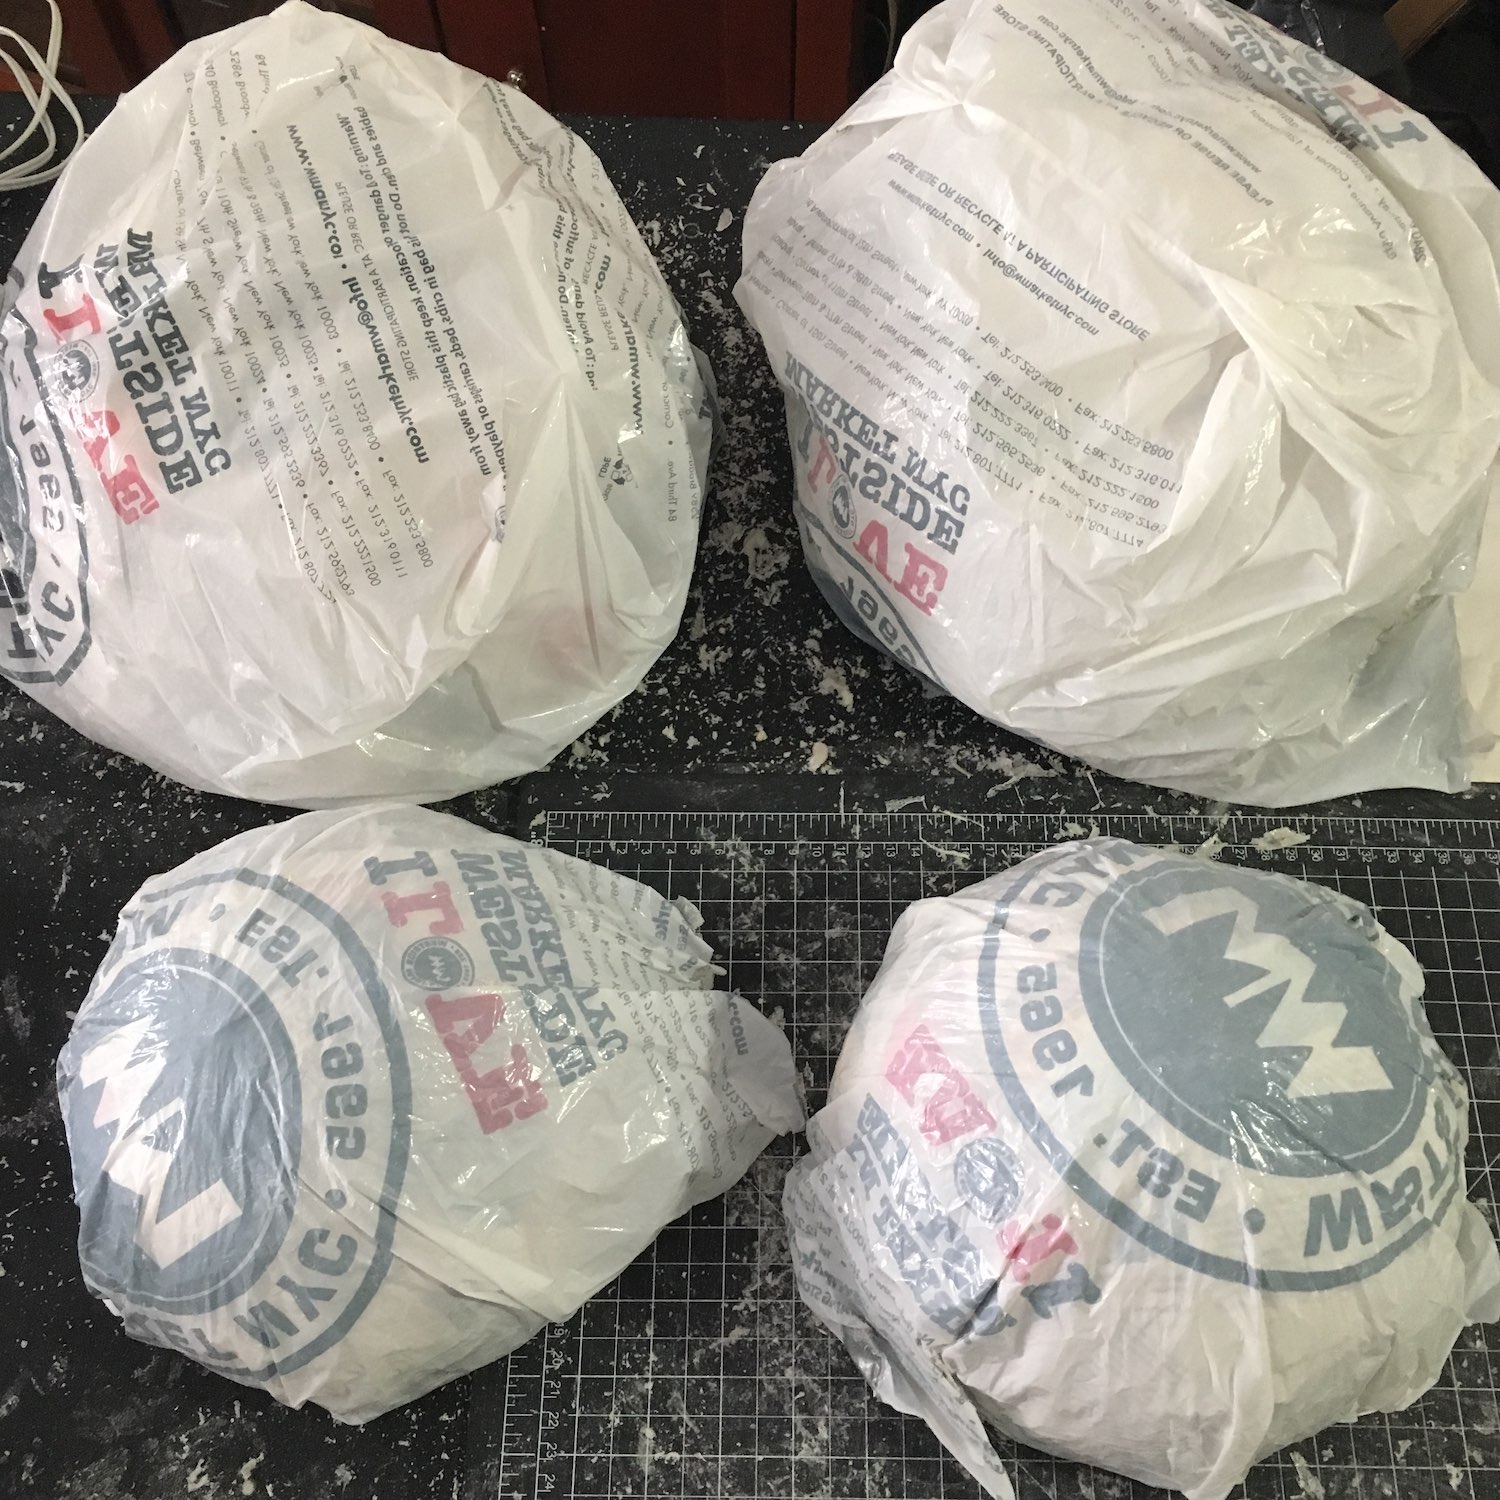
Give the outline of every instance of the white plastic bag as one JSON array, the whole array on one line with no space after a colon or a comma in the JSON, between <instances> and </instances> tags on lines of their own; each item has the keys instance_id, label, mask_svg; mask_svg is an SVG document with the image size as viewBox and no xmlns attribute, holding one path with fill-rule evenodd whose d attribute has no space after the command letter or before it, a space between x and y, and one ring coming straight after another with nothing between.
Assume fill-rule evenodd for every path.
<instances>
[{"instance_id":1,"label":"white plastic bag","mask_svg":"<svg viewBox=\"0 0 1500 1500\"><path fill-rule=\"evenodd\" d=\"M314 1400L345 1421L364 1421L506 1353L551 1320L564 1320L630 1262L668 1221L733 1184L772 1137L802 1123L790 1050L784 1035L744 1001L708 990L714 970L695 909L603 869L418 808L390 807L312 814L236 837L147 883L129 904L59 1062L59 1085L81 1215L80 1254L86 1280L138 1338L182 1353L292 1405Z\"/></svg>"},{"instance_id":2,"label":"white plastic bag","mask_svg":"<svg viewBox=\"0 0 1500 1500\"><path fill-rule=\"evenodd\" d=\"M826 1106L808 1126L812 1153L794 1165L785 1194L800 1292L888 1402L921 1416L993 1496L1012 1493L980 1420L1039 1448L1208 1500L1221 1500L1259 1457L1332 1423L1410 1404L1435 1381L1464 1322L1500 1317L1500 1258L1487 1223L1463 1195L1468 1092L1425 1024L1420 967L1360 904L1290 878L1104 840L1057 847L947 899L920 901L903 915L841 1052Z\"/></svg>"},{"instance_id":3,"label":"white plastic bag","mask_svg":"<svg viewBox=\"0 0 1500 1500\"><path fill-rule=\"evenodd\" d=\"M692 568L710 434L708 397L676 305L593 153L524 95L348 20L296 3L188 46L119 104L65 171L12 269L0 306L0 669L82 732L195 786L314 806L380 795L429 801L535 769L631 690L677 629Z\"/></svg>"},{"instance_id":4,"label":"white plastic bag","mask_svg":"<svg viewBox=\"0 0 1500 1500\"><path fill-rule=\"evenodd\" d=\"M852 627L990 718L1117 774L1217 797L1277 805L1381 786L1463 787L1478 738L1466 722L1451 595L1466 584L1500 435L1500 193L1425 119L1223 0L947 0L911 28L890 73L799 159L772 167L747 213L741 300L786 391L807 560L833 606ZM1498 647L1475 631L1475 648L1493 664Z\"/></svg>"}]
</instances>

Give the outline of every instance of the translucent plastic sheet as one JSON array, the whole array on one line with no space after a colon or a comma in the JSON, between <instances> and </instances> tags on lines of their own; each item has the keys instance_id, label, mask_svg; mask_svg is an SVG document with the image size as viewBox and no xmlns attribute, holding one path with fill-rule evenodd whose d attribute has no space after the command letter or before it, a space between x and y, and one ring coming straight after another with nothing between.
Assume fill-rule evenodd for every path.
<instances>
[{"instance_id":1,"label":"translucent plastic sheet","mask_svg":"<svg viewBox=\"0 0 1500 1500\"><path fill-rule=\"evenodd\" d=\"M845 622L988 717L1121 776L1230 800L1280 806L1381 786L1463 787L1488 736L1466 709L1452 595L1469 584L1500 434L1500 193L1427 122L1327 58L1220 0L1066 0L1044 7L948 0L910 30L892 72L802 157L771 168L747 214L741 299L785 390L798 472L797 511L810 568ZM1495 632L1473 632L1474 673L1493 667Z\"/></svg>"},{"instance_id":2,"label":"translucent plastic sheet","mask_svg":"<svg viewBox=\"0 0 1500 1500\"><path fill-rule=\"evenodd\" d=\"M1260 1457L1333 1423L1409 1405L1435 1382L1464 1323L1500 1316L1500 1260L1488 1225L1463 1193L1469 1094L1425 1022L1422 969L1363 906L1319 886L1114 840L1061 845L948 898L917 902L901 917L840 1054L825 1106L809 1124L811 1155L794 1165L784 1194L800 1291L889 1403L920 1416L993 1496L1012 1493L982 1422L1023 1443L1205 1500L1222 1500Z\"/></svg>"},{"instance_id":3,"label":"translucent plastic sheet","mask_svg":"<svg viewBox=\"0 0 1500 1500\"><path fill-rule=\"evenodd\" d=\"M71 1149L84 1277L138 1339L176 1350L293 1405L314 1400L345 1420L366 1420L503 1355L615 1278L669 1221L733 1184L772 1138L802 1123L790 1049L784 1034L745 1001L709 990L715 970L695 910L614 873L423 809L317 813L240 836L147 883L129 904L59 1063L59 1090Z\"/></svg>"},{"instance_id":4,"label":"translucent plastic sheet","mask_svg":"<svg viewBox=\"0 0 1500 1500\"><path fill-rule=\"evenodd\" d=\"M593 153L522 94L340 17L295 4L190 45L122 100L62 175L0 294L0 669L82 732L195 786L288 803L323 804L377 795L432 800L536 769L632 689L677 628L694 558L711 427L708 394L676 305Z\"/></svg>"}]
</instances>

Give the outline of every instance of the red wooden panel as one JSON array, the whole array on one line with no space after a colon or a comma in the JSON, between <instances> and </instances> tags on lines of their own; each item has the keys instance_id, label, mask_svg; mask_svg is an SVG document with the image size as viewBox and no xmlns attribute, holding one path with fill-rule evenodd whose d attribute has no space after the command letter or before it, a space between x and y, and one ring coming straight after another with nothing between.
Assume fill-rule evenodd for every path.
<instances>
[{"instance_id":1,"label":"red wooden panel","mask_svg":"<svg viewBox=\"0 0 1500 1500\"><path fill-rule=\"evenodd\" d=\"M615 0L536 0L553 108L563 111L682 116L789 117L792 0L640 0L628 5Z\"/></svg>"},{"instance_id":2,"label":"red wooden panel","mask_svg":"<svg viewBox=\"0 0 1500 1500\"><path fill-rule=\"evenodd\" d=\"M116 93L130 87L136 80L134 65L121 51L120 41L106 22L96 0L60 0L68 54L81 75L84 89L89 92Z\"/></svg>"},{"instance_id":3,"label":"red wooden panel","mask_svg":"<svg viewBox=\"0 0 1500 1500\"><path fill-rule=\"evenodd\" d=\"M544 60L537 9L532 0L435 0L437 19L449 58L501 81L514 71L521 75L526 92L539 103L555 107Z\"/></svg>"},{"instance_id":4,"label":"red wooden panel","mask_svg":"<svg viewBox=\"0 0 1500 1500\"><path fill-rule=\"evenodd\" d=\"M386 35L414 46L439 52L444 50L443 39L433 0L374 0L373 9L375 26Z\"/></svg>"},{"instance_id":5,"label":"red wooden panel","mask_svg":"<svg viewBox=\"0 0 1500 1500\"><path fill-rule=\"evenodd\" d=\"M117 12L130 36L142 70L142 76L158 67L174 54L180 45L180 39L174 33L158 0L112 0L111 9Z\"/></svg>"},{"instance_id":6,"label":"red wooden panel","mask_svg":"<svg viewBox=\"0 0 1500 1500\"><path fill-rule=\"evenodd\" d=\"M81 75L84 89L91 92L118 92L133 86L173 54L178 45L156 0L61 0L66 51Z\"/></svg>"},{"instance_id":7,"label":"red wooden panel","mask_svg":"<svg viewBox=\"0 0 1500 1500\"><path fill-rule=\"evenodd\" d=\"M795 0L729 0L724 9L722 28L723 97L721 107L713 113L733 118L791 118L793 88L793 48Z\"/></svg>"},{"instance_id":8,"label":"red wooden panel","mask_svg":"<svg viewBox=\"0 0 1500 1500\"><path fill-rule=\"evenodd\" d=\"M833 121L853 102L855 46L860 10L858 0L796 0L793 116L798 120Z\"/></svg>"}]
</instances>

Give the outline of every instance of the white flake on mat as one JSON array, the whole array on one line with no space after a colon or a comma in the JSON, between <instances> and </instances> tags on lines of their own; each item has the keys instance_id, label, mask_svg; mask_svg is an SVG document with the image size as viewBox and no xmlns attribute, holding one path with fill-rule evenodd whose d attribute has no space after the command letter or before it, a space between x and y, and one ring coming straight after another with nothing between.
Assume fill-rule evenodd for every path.
<instances>
[{"instance_id":1,"label":"white flake on mat","mask_svg":"<svg viewBox=\"0 0 1500 1500\"><path fill-rule=\"evenodd\" d=\"M1215 833L1211 833L1194 851L1195 856L1206 859L1216 859L1221 851L1226 847L1224 841Z\"/></svg>"},{"instance_id":2,"label":"white flake on mat","mask_svg":"<svg viewBox=\"0 0 1500 1500\"><path fill-rule=\"evenodd\" d=\"M982 773L995 773L1004 779L989 788L986 795L991 796L1029 778L1053 778L1061 774L1058 769L1041 765L1021 754L1005 751L997 751L988 755L977 755L960 747L946 751L944 758L945 769L967 778ZM935 736L928 735L928 747L935 750L942 749L935 742Z\"/></svg>"},{"instance_id":3,"label":"white flake on mat","mask_svg":"<svg viewBox=\"0 0 1500 1500\"><path fill-rule=\"evenodd\" d=\"M0 1011L18 1042L24 1044L29 1038L32 1022L30 1013L22 998L19 979L13 975L6 975L0 982Z\"/></svg>"},{"instance_id":4,"label":"white flake on mat","mask_svg":"<svg viewBox=\"0 0 1500 1500\"><path fill-rule=\"evenodd\" d=\"M570 762L575 765L595 763L608 765L609 757L605 747L612 736L611 730L597 735L586 733L580 736L569 749Z\"/></svg>"},{"instance_id":5,"label":"white flake on mat","mask_svg":"<svg viewBox=\"0 0 1500 1500\"><path fill-rule=\"evenodd\" d=\"M1251 846L1263 852L1272 852L1298 846L1307 842L1310 834L1282 826L1271 830L1251 840Z\"/></svg>"},{"instance_id":6,"label":"white flake on mat","mask_svg":"<svg viewBox=\"0 0 1500 1500\"><path fill-rule=\"evenodd\" d=\"M662 728L662 736L670 741L675 743L677 738L676 730L674 725L667 725Z\"/></svg>"},{"instance_id":7,"label":"white flake on mat","mask_svg":"<svg viewBox=\"0 0 1500 1500\"><path fill-rule=\"evenodd\" d=\"M747 528L741 523L731 520L726 520L702 534L702 546L721 552L733 552L739 550L741 541L745 537Z\"/></svg>"},{"instance_id":8,"label":"white flake on mat","mask_svg":"<svg viewBox=\"0 0 1500 1500\"><path fill-rule=\"evenodd\" d=\"M644 1423L641 1429L636 1451L636 1458L643 1468L649 1468L654 1454L655 1436L654 1428L648 1423Z\"/></svg>"},{"instance_id":9,"label":"white flake on mat","mask_svg":"<svg viewBox=\"0 0 1500 1500\"><path fill-rule=\"evenodd\" d=\"M812 744L806 763L806 770L813 772L821 770L831 761L831 748L824 742L820 740Z\"/></svg>"},{"instance_id":10,"label":"white flake on mat","mask_svg":"<svg viewBox=\"0 0 1500 1500\"><path fill-rule=\"evenodd\" d=\"M345 1463L339 1463L332 1472L341 1489L347 1487L353 1480L354 1474L351 1468Z\"/></svg>"},{"instance_id":11,"label":"white flake on mat","mask_svg":"<svg viewBox=\"0 0 1500 1500\"><path fill-rule=\"evenodd\" d=\"M885 813L895 813L915 804L920 804L925 807L926 803L926 797L924 793L913 796L887 799L885 805Z\"/></svg>"},{"instance_id":12,"label":"white flake on mat","mask_svg":"<svg viewBox=\"0 0 1500 1500\"><path fill-rule=\"evenodd\" d=\"M1464 1482L1466 1477L1464 1469L1457 1465L1450 1463L1445 1465L1451 1490L1458 1491L1464 1488Z\"/></svg>"},{"instance_id":13,"label":"white flake on mat","mask_svg":"<svg viewBox=\"0 0 1500 1500\"><path fill-rule=\"evenodd\" d=\"M726 664L733 656L733 648L727 645L711 646L700 645L698 649L698 664L700 672L707 676L717 675L719 668Z\"/></svg>"},{"instance_id":14,"label":"white flake on mat","mask_svg":"<svg viewBox=\"0 0 1500 1500\"><path fill-rule=\"evenodd\" d=\"M1070 821L1062 827L1062 834L1068 838L1078 839L1087 838L1097 838L1099 834L1098 823L1091 820L1091 825L1087 828L1075 821Z\"/></svg>"},{"instance_id":15,"label":"white flake on mat","mask_svg":"<svg viewBox=\"0 0 1500 1500\"><path fill-rule=\"evenodd\" d=\"M757 743L764 742L768 738L767 733L762 724L757 723L755 727L754 739Z\"/></svg>"},{"instance_id":16,"label":"white flake on mat","mask_svg":"<svg viewBox=\"0 0 1500 1500\"><path fill-rule=\"evenodd\" d=\"M253 1476L255 1471L263 1461L264 1454L253 1457L240 1467L239 1472L241 1483L241 1495L250 1496L254 1495L258 1486Z\"/></svg>"},{"instance_id":17,"label":"white flake on mat","mask_svg":"<svg viewBox=\"0 0 1500 1500\"><path fill-rule=\"evenodd\" d=\"M765 862L763 857L751 849L744 839L738 836L716 837L707 825L700 825L700 838L707 848L722 855L735 872L758 874L764 870ZM749 927L739 919L742 913L755 920L759 919L764 900L747 902L742 898L736 914L736 926L746 931Z\"/></svg>"},{"instance_id":18,"label":"white flake on mat","mask_svg":"<svg viewBox=\"0 0 1500 1500\"><path fill-rule=\"evenodd\" d=\"M806 1460L824 1460L828 1459L829 1433L827 1418L808 1419L802 1418L797 1422L798 1436L796 1458Z\"/></svg>"},{"instance_id":19,"label":"white flake on mat","mask_svg":"<svg viewBox=\"0 0 1500 1500\"><path fill-rule=\"evenodd\" d=\"M200 1459L186 1477L186 1491L190 1494L204 1488L211 1482L208 1474L206 1461Z\"/></svg>"},{"instance_id":20,"label":"white flake on mat","mask_svg":"<svg viewBox=\"0 0 1500 1500\"><path fill-rule=\"evenodd\" d=\"M1302 1454L1293 1451L1291 1457L1298 1478L1300 1500L1325 1500L1325 1487Z\"/></svg>"},{"instance_id":21,"label":"white flake on mat","mask_svg":"<svg viewBox=\"0 0 1500 1500\"><path fill-rule=\"evenodd\" d=\"M854 703L854 696L841 667L824 665L818 691L822 694L836 697L841 707L846 710L852 710Z\"/></svg>"},{"instance_id":22,"label":"white flake on mat","mask_svg":"<svg viewBox=\"0 0 1500 1500\"><path fill-rule=\"evenodd\" d=\"M1474 1404L1477 1408L1482 1402L1488 1405L1483 1417L1469 1418L1466 1407L1465 1427L1470 1434L1488 1437L1500 1435L1500 1406L1492 1394L1482 1395L1476 1392ZM1489 1206L1486 1202L1481 1208L1481 1213Z\"/></svg>"},{"instance_id":23,"label":"white flake on mat","mask_svg":"<svg viewBox=\"0 0 1500 1500\"><path fill-rule=\"evenodd\" d=\"M758 582L766 582L787 568L790 561L790 553L786 548L778 546L769 539L764 528L757 526L744 533L741 549L747 560L748 570L751 579Z\"/></svg>"},{"instance_id":24,"label":"white flake on mat","mask_svg":"<svg viewBox=\"0 0 1500 1500\"><path fill-rule=\"evenodd\" d=\"M782 1265L772 1269L758 1269L737 1301L733 1304L732 1311L742 1315L754 1313L760 1301L774 1302L782 1299L793 1290L791 1265Z\"/></svg>"},{"instance_id":25,"label":"white flake on mat","mask_svg":"<svg viewBox=\"0 0 1500 1500\"><path fill-rule=\"evenodd\" d=\"M6 790L19 793L25 790L26 784L20 781L4 780L0 780L0 790Z\"/></svg>"},{"instance_id":26,"label":"white flake on mat","mask_svg":"<svg viewBox=\"0 0 1500 1500\"><path fill-rule=\"evenodd\" d=\"M971 862L972 856L970 852L954 848L950 846L934 843L922 837L920 841L924 847L936 854L939 858L943 859L958 867L965 867Z\"/></svg>"},{"instance_id":27,"label":"white flake on mat","mask_svg":"<svg viewBox=\"0 0 1500 1500\"><path fill-rule=\"evenodd\" d=\"M722 232L728 228L734 221L734 214L729 208L725 208L721 214L717 226L718 232Z\"/></svg>"},{"instance_id":28,"label":"white flake on mat","mask_svg":"<svg viewBox=\"0 0 1500 1500\"><path fill-rule=\"evenodd\" d=\"M1396 1445L1394 1459L1397 1464L1404 1464L1408 1452L1413 1445L1413 1439L1407 1438L1399 1441Z\"/></svg>"}]
</instances>

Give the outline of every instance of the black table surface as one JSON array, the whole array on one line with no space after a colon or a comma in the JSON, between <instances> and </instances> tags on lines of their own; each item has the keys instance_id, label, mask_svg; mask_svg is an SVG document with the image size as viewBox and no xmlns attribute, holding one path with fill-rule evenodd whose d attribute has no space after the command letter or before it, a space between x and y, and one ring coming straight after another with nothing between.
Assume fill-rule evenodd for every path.
<instances>
[{"instance_id":1,"label":"black table surface","mask_svg":"<svg viewBox=\"0 0 1500 1500\"><path fill-rule=\"evenodd\" d=\"M80 737L16 690L0 682L0 1239L0 1493L100 1500L159 1496L477 1497L484 1465L470 1452L469 1381L459 1381L363 1430L339 1426L319 1412L293 1413L178 1358L125 1339L111 1314L84 1291L75 1254L77 1223L53 1075L54 1059L112 933L117 911L144 879L234 833L290 814L284 810L190 791ZM1094 777L987 724L849 635L828 613L801 561L790 504L791 477L780 398L760 345L732 300L744 210L768 163L804 149L818 129L781 123L584 119L572 122L597 152L646 237L716 375L728 434L713 467L699 565L680 634L636 692L553 763L605 781L617 772L648 771L697 783L799 774L840 777L852 800L920 786L938 807L947 787L989 785L993 806L1198 808L1187 800ZM1492 816L1494 799L1479 792L1460 799L1398 794L1363 799L1362 808L1453 816ZM0 265L9 266L45 196L36 189L0 196ZM509 831L522 788L510 786L455 800L452 812ZM0 95L0 148L17 127L19 99ZM84 101L90 123L108 113L109 100Z\"/></svg>"}]
</instances>

